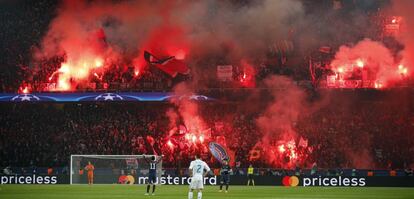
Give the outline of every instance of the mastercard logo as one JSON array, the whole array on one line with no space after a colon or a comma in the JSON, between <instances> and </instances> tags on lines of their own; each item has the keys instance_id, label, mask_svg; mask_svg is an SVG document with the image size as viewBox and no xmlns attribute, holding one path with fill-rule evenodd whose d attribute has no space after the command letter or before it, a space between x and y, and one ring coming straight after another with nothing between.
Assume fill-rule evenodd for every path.
<instances>
[{"instance_id":1,"label":"mastercard logo","mask_svg":"<svg viewBox=\"0 0 414 199\"><path fill-rule=\"evenodd\" d=\"M135 179L132 175L128 175L127 177L128 181L128 184L134 184L135 183Z\"/></svg>"},{"instance_id":2,"label":"mastercard logo","mask_svg":"<svg viewBox=\"0 0 414 199\"><path fill-rule=\"evenodd\" d=\"M125 176L127 175L121 175L118 180L118 183L123 184L134 184L135 182L135 178L131 175Z\"/></svg>"},{"instance_id":3,"label":"mastercard logo","mask_svg":"<svg viewBox=\"0 0 414 199\"><path fill-rule=\"evenodd\" d=\"M287 187L294 187L298 186L299 182L299 178L295 176L285 176L282 180L282 184Z\"/></svg>"}]
</instances>

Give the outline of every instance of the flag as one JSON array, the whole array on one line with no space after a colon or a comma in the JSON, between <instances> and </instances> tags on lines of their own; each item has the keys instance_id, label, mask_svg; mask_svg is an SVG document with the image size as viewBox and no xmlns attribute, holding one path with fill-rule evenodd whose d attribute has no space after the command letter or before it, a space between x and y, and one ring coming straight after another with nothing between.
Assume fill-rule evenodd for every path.
<instances>
[{"instance_id":1,"label":"flag","mask_svg":"<svg viewBox=\"0 0 414 199\"><path fill-rule=\"evenodd\" d=\"M187 128L183 125L179 125L179 134L182 135L188 132Z\"/></svg>"},{"instance_id":2,"label":"flag","mask_svg":"<svg viewBox=\"0 0 414 199\"><path fill-rule=\"evenodd\" d=\"M209 147L210 151L215 158L221 163L225 160L229 161L229 159L230 159L228 154L224 147L223 147L219 144L215 142L211 142L209 145Z\"/></svg>"},{"instance_id":3,"label":"flag","mask_svg":"<svg viewBox=\"0 0 414 199\"><path fill-rule=\"evenodd\" d=\"M319 52L327 54L331 53L331 49L332 51L331 47L327 46L322 46L319 48Z\"/></svg>"},{"instance_id":4,"label":"flag","mask_svg":"<svg viewBox=\"0 0 414 199\"><path fill-rule=\"evenodd\" d=\"M156 57L147 51L144 51L144 59L150 64L158 68L166 73L172 77L174 77L179 73L184 75L189 73L189 69L185 63L181 60L176 59L174 56L172 56L162 59L160 59Z\"/></svg>"},{"instance_id":5,"label":"flag","mask_svg":"<svg viewBox=\"0 0 414 199\"><path fill-rule=\"evenodd\" d=\"M299 146L305 148L308 146L308 141L304 139L301 137L300 138L298 145Z\"/></svg>"},{"instance_id":6,"label":"flag","mask_svg":"<svg viewBox=\"0 0 414 199\"><path fill-rule=\"evenodd\" d=\"M258 160L261 156L261 151L257 149L252 149L249 153L249 161L251 161Z\"/></svg>"}]
</instances>

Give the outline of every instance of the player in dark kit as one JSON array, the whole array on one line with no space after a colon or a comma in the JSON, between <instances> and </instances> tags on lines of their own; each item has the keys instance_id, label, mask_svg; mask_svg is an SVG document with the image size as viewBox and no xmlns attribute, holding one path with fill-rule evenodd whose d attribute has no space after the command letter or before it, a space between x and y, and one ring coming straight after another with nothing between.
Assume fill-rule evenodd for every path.
<instances>
[{"instance_id":1,"label":"player in dark kit","mask_svg":"<svg viewBox=\"0 0 414 199\"><path fill-rule=\"evenodd\" d=\"M222 191L223 186L225 183L226 187L225 193L229 192L228 191L230 180L230 174L232 171L231 167L229 165L228 160L223 160L223 164L221 168L220 174L221 174L220 188L219 192L223 192Z\"/></svg>"},{"instance_id":2,"label":"player in dark kit","mask_svg":"<svg viewBox=\"0 0 414 199\"><path fill-rule=\"evenodd\" d=\"M156 176L157 165L161 160L161 156L158 157L158 158L154 155L149 157L152 157L149 159L146 158L148 157L144 155L144 160L148 163L149 167L148 183L145 195L149 195L150 188L151 184L152 186L153 184L152 195L155 195L155 190L156 186L155 184L157 181L157 174Z\"/></svg>"}]
</instances>

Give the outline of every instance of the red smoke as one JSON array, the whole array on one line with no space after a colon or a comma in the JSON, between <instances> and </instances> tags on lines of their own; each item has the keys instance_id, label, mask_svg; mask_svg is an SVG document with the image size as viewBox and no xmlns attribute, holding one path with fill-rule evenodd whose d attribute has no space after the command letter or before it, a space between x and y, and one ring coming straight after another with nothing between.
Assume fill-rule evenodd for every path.
<instances>
[{"instance_id":1,"label":"red smoke","mask_svg":"<svg viewBox=\"0 0 414 199\"><path fill-rule=\"evenodd\" d=\"M170 109L166 113L169 120L171 129L169 135L169 140L173 139L180 144L174 145L167 142L167 145L171 147L179 147L182 151L186 150L186 152L197 151L203 151L207 152L207 146L208 145L204 144L209 142L211 138L211 129L207 126L199 112L198 104L190 99L193 94L190 88L186 84L182 83L177 85L174 91L177 96L185 96L178 99L172 99L171 103L173 103L177 108L176 110Z\"/></svg>"},{"instance_id":2,"label":"red smoke","mask_svg":"<svg viewBox=\"0 0 414 199\"><path fill-rule=\"evenodd\" d=\"M249 63L245 60L242 60L240 64L241 64L240 70L241 70L240 78L240 82L243 87L253 88L256 84L255 83L255 76L256 76L254 67Z\"/></svg>"},{"instance_id":3,"label":"red smoke","mask_svg":"<svg viewBox=\"0 0 414 199\"><path fill-rule=\"evenodd\" d=\"M73 90L78 84L87 83L90 78L94 76L95 72L104 72L109 64L115 61L118 56L116 52L114 52L112 47L108 45L106 33L103 28L95 22L93 25L87 23L92 23L85 18L83 23L77 19L78 15L85 15L85 6L82 2L65 1L62 5L58 17L52 21L50 28L43 41L42 51L35 55L40 58L45 57L61 56L64 55L65 59L61 66L53 73L48 78L49 82L56 82L56 86L55 90L62 91Z\"/></svg>"},{"instance_id":4,"label":"red smoke","mask_svg":"<svg viewBox=\"0 0 414 199\"><path fill-rule=\"evenodd\" d=\"M134 75L137 76L143 71L146 64L142 54L145 49L163 57L175 56L182 60L187 57L189 50L185 28L177 23L170 24L171 10L179 10L180 6L173 3L162 2L150 5L136 1L115 3L107 2L95 2L73 1L68 0L63 2L58 10L58 15L51 23L48 32L43 40L41 50L34 55L36 59L48 58L55 56L64 56L65 60L59 68L47 78L50 83L56 83L56 90L60 91L73 90L80 84L88 83L91 78L100 79L113 65L122 66L133 64L135 68ZM136 52L133 58L130 52Z\"/></svg>"},{"instance_id":5,"label":"red smoke","mask_svg":"<svg viewBox=\"0 0 414 199\"><path fill-rule=\"evenodd\" d=\"M299 1L281 0L276 4L270 0L251 3L241 9L238 4L220 1L155 1L151 3L140 1L78 1L64 0L57 10L57 16L52 21L39 49L34 55L36 61L57 56L65 57L64 65L57 69L54 74L47 74L47 78L43 81L58 84L56 90L73 90L78 84L86 84L91 78L95 78L95 72L101 77L114 68L130 66L136 67L133 75L137 77L144 72L146 64L142 56L145 50L161 57L174 56L178 59L188 62L202 62L215 56L223 58L226 64L236 63L244 57L251 59L261 57L268 51L268 45L286 36L287 32L285 19L303 13L302 5ZM255 74L246 71L241 81L250 83L249 78ZM94 64L94 59L101 59L103 64L98 70ZM209 67L212 71L218 63L211 63L206 66L199 66L203 69ZM222 48L225 43L234 44L235 48ZM199 71L203 76L205 71Z\"/></svg>"},{"instance_id":6,"label":"red smoke","mask_svg":"<svg viewBox=\"0 0 414 199\"><path fill-rule=\"evenodd\" d=\"M293 81L286 77L273 76L265 80L265 85L270 89L273 100L259 116L256 121L258 127L264 134L260 141L256 145L253 149L262 151L261 152L262 159L266 160L270 165L286 168L292 168L297 163L304 163L309 153L309 148L305 139L298 136L294 127L294 123L298 121L300 115L306 114L305 93L302 89L297 86ZM281 90L273 89L275 86L285 88Z\"/></svg>"},{"instance_id":7,"label":"red smoke","mask_svg":"<svg viewBox=\"0 0 414 199\"><path fill-rule=\"evenodd\" d=\"M414 15L411 8L414 6L414 2L409 0L393 0L393 13L387 15L395 15L386 20L385 25L393 24L393 27L398 27L396 32L389 35L397 38L404 45L404 50L396 56L393 56L390 51L380 42L373 41L366 39L351 47L347 46L342 46L337 53L335 59L331 64L332 69L337 75L337 80L343 80L355 78L355 73L361 73L363 81L370 80L374 81L373 87L376 88L392 87L394 85L405 81L411 77L413 73L414 57L414 40L412 36L414 32ZM387 28L383 27L386 34ZM363 67L360 66L363 61Z\"/></svg>"},{"instance_id":8,"label":"red smoke","mask_svg":"<svg viewBox=\"0 0 414 199\"><path fill-rule=\"evenodd\" d=\"M186 33L180 26L176 25L170 25L166 24L160 26L153 29L145 43L139 45L138 49L146 50L159 57L157 58L164 58L174 56L178 59L181 60L185 59L189 52L189 46L188 42L185 37ZM146 65L146 61L145 61L141 51L134 60L134 66L139 70L143 69L141 68Z\"/></svg>"},{"instance_id":9,"label":"red smoke","mask_svg":"<svg viewBox=\"0 0 414 199\"><path fill-rule=\"evenodd\" d=\"M401 54L402 58L401 64L406 67L408 71L407 71L410 76L413 72L414 67L414 36L413 38L414 30L414 14L412 10L414 6L414 1L408 0L393 0L393 8L395 13L402 17L402 26L403 31L398 35L398 39L402 42L404 46L404 50Z\"/></svg>"},{"instance_id":10,"label":"red smoke","mask_svg":"<svg viewBox=\"0 0 414 199\"><path fill-rule=\"evenodd\" d=\"M380 42L373 41L369 39L366 39L351 47L347 46L341 46L335 56L335 58L331 63L331 68L336 74L336 80L354 80L373 81L374 88L380 88L392 86L395 83L405 79L410 74L410 70L405 66L397 62L388 48L387 48Z\"/></svg>"}]
</instances>

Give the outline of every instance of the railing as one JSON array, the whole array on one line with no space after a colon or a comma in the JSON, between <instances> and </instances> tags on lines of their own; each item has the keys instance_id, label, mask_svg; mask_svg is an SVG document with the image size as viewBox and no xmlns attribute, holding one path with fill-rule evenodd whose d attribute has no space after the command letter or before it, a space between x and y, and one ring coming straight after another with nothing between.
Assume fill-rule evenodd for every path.
<instances>
[{"instance_id":1,"label":"railing","mask_svg":"<svg viewBox=\"0 0 414 199\"><path fill-rule=\"evenodd\" d=\"M157 92L164 92L171 91L175 85L172 81L165 82L161 81L139 81L141 82L129 83L121 83L117 82L107 83L89 83L78 85L74 90L68 92L95 92L109 91L113 92L122 91ZM297 86L310 89L374 89L395 88L414 88L414 82L408 81L402 82L396 85L392 85L391 87L387 87L373 80L366 81L358 80L322 80L316 83L306 80L299 81L293 81ZM237 81L224 82L216 81L205 81L201 80L196 83L204 88L203 90L218 90L222 91L238 89L240 90L261 89L287 89L287 86L283 85L272 85L271 87L258 84L253 88L246 87L242 85ZM60 91L57 87L57 83L37 83L33 84L23 85L18 92L22 92L27 87L28 92L67 92L69 91Z\"/></svg>"}]
</instances>

